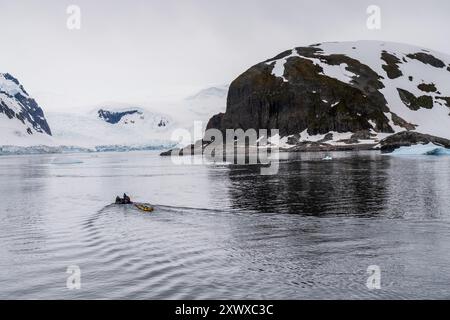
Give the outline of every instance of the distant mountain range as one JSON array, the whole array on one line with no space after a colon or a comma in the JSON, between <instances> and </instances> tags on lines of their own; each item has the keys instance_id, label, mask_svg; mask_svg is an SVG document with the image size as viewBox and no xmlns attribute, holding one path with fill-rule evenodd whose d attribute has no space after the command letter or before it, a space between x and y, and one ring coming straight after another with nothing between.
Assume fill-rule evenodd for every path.
<instances>
[{"instance_id":1,"label":"distant mountain range","mask_svg":"<svg viewBox=\"0 0 450 320\"><path fill-rule=\"evenodd\" d=\"M67 113L48 113L47 117L50 125L58 142L63 145L73 145L86 147L101 146L143 146L156 145L160 146L172 145L171 136L173 130L180 128L191 130L195 121L201 121L205 128L209 118L216 113L225 110L227 92L228 88L224 86L203 90L185 99L179 101L160 103L145 106L132 106L115 103L96 107L91 111L83 114Z\"/></svg>"},{"instance_id":2,"label":"distant mountain range","mask_svg":"<svg viewBox=\"0 0 450 320\"><path fill-rule=\"evenodd\" d=\"M88 112L83 113L49 112L44 115L42 108L27 93L17 79L7 73L0 75L0 146L9 153L52 152L64 145L64 150L84 150L88 149L99 150L133 150L172 146L171 135L174 129L179 128L191 129L195 121L202 121L205 127L208 120L213 114L225 110L226 99L228 88L224 86L206 88L180 101L175 101L142 106L116 103L100 105ZM19 149L15 147L28 147L25 149Z\"/></svg>"}]
</instances>

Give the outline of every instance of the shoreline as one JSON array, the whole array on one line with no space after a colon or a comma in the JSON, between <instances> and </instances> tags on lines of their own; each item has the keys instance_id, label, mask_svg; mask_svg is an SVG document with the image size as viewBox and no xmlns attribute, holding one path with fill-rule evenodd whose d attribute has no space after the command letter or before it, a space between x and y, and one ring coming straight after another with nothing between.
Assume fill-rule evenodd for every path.
<instances>
[{"instance_id":1,"label":"shoreline","mask_svg":"<svg viewBox=\"0 0 450 320\"><path fill-rule=\"evenodd\" d=\"M267 148L263 147L253 147L243 146L239 147L235 145L234 150L234 155L241 154L246 154L246 155L258 153L262 149L266 149L267 153L271 153L272 149L276 149L280 152L286 153L327 152L338 152L361 151L381 151L381 148L375 148L380 144L363 144L343 145L308 144L304 145L300 145L289 147L274 147L268 146ZM187 156L204 155L205 146L204 145L202 151L195 155L193 145L182 148L177 148L168 150L160 153L160 156L165 157L171 157L173 152L178 153L172 156ZM226 156L226 147L222 147L215 150L222 150L223 155Z\"/></svg>"}]
</instances>

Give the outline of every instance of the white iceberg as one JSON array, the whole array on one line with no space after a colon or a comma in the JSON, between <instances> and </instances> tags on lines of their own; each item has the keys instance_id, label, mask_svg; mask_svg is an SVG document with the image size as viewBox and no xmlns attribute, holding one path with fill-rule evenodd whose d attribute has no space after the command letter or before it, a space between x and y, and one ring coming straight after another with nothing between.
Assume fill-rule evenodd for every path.
<instances>
[{"instance_id":1,"label":"white iceberg","mask_svg":"<svg viewBox=\"0 0 450 320\"><path fill-rule=\"evenodd\" d=\"M450 149L448 149L438 145L436 145L430 142L431 143L425 144L421 144L410 146L405 147L401 147L395 150L391 153L388 154L391 155L450 155Z\"/></svg>"}]
</instances>

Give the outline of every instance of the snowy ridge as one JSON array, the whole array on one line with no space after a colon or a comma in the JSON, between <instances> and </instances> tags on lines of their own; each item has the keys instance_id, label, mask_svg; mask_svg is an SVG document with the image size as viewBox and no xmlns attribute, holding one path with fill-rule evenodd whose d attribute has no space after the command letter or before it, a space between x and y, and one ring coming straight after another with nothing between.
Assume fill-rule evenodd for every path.
<instances>
[{"instance_id":1,"label":"snowy ridge","mask_svg":"<svg viewBox=\"0 0 450 320\"><path fill-rule=\"evenodd\" d=\"M8 73L2 74L0 72L0 92L7 95L11 96L15 96L16 94L20 94L24 96L28 95L22 85L13 77L9 74Z\"/></svg>"},{"instance_id":2,"label":"snowy ridge","mask_svg":"<svg viewBox=\"0 0 450 320\"><path fill-rule=\"evenodd\" d=\"M0 145L13 145L26 146L40 144L53 145L53 140L51 136L51 132L44 115L43 111L38 105L35 100L31 98L16 78L7 73L0 73Z\"/></svg>"},{"instance_id":3,"label":"snowy ridge","mask_svg":"<svg viewBox=\"0 0 450 320\"><path fill-rule=\"evenodd\" d=\"M301 55L297 49L292 49L291 54L281 59L268 61L267 65L273 65L272 74L286 82L284 65L289 58L298 57L309 60L323 69L323 74L327 76L349 84L358 79L359 75L352 73L346 64L334 65L329 64L320 56L343 55L356 60L369 67L378 74L380 80L385 87L380 90L387 102L387 106L390 111L385 114L395 132L405 131L405 128L395 124L392 118L394 114L415 127L414 131L446 138L450 138L450 56L445 54L409 45L395 43L375 41L359 41L355 42L333 42L314 45L309 48L318 49L317 58L307 55ZM410 104L402 100L399 90L405 90L418 98L425 95L432 102L432 106L419 106L416 111ZM372 123L373 131L375 141L383 138ZM388 66L397 74L393 76L387 72ZM387 65L386 57L394 61ZM320 140L322 138L318 136L312 139Z\"/></svg>"}]
</instances>

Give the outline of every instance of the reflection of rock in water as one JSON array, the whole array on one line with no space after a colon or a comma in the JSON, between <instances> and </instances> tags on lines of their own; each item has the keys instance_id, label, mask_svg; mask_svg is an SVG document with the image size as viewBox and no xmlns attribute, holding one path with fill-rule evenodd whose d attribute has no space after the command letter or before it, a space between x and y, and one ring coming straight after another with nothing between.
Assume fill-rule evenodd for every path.
<instances>
[{"instance_id":1,"label":"reflection of rock in water","mask_svg":"<svg viewBox=\"0 0 450 320\"><path fill-rule=\"evenodd\" d=\"M277 175L261 176L257 166L232 166L229 173L231 184L229 191L233 207L237 209L254 210L261 212L294 213L311 215L332 214L375 214L384 208L387 195L387 176L384 172L390 165L389 160L370 153L364 155L338 159L332 162L322 162L319 155L316 160L290 161L282 162Z\"/></svg>"}]
</instances>

